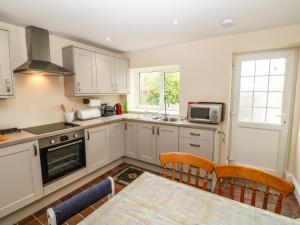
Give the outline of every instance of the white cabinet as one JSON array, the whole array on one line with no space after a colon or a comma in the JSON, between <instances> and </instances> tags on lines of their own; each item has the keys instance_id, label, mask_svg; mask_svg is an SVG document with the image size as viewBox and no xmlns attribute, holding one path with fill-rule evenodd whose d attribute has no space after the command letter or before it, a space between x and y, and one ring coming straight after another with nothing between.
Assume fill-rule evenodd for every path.
<instances>
[{"instance_id":1,"label":"white cabinet","mask_svg":"<svg viewBox=\"0 0 300 225\"><path fill-rule=\"evenodd\" d=\"M110 94L114 92L113 89L113 82L114 84L112 73L113 75L113 58L110 56L105 55L101 54L96 54L97 77L98 89L99 93L108 94Z\"/></svg>"},{"instance_id":2,"label":"white cabinet","mask_svg":"<svg viewBox=\"0 0 300 225\"><path fill-rule=\"evenodd\" d=\"M156 163L156 133L155 129L156 129L155 125L148 123L139 123L138 126L138 159L149 163Z\"/></svg>"},{"instance_id":3,"label":"white cabinet","mask_svg":"<svg viewBox=\"0 0 300 225\"><path fill-rule=\"evenodd\" d=\"M74 95L78 96L83 95L94 95L98 93L97 84L96 58L96 54L93 52L78 48L70 47L63 50L63 66L71 71L76 75L70 76L65 76L65 90L67 95Z\"/></svg>"},{"instance_id":4,"label":"white cabinet","mask_svg":"<svg viewBox=\"0 0 300 225\"><path fill-rule=\"evenodd\" d=\"M29 204L35 201L43 196L43 189L41 172L39 151L37 142L30 142L22 144L8 147L0 148L0 175L1 179L0 192L0 218Z\"/></svg>"},{"instance_id":5,"label":"white cabinet","mask_svg":"<svg viewBox=\"0 0 300 225\"><path fill-rule=\"evenodd\" d=\"M179 151L182 152L186 152L202 156L210 160L213 160L214 138L214 132L210 130L197 129L187 128L180 128L179 141Z\"/></svg>"},{"instance_id":6,"label":"white cabinet","mask_svg":"<svg viewBox=\"0 0 300 225\"><path fill-rule=\"evenodd\" d=\"M104 54L98 53L91 51L71 46L69 47L63 48L63 63L64 67L74 72L73 76L64 76L65 84L65 92L67 96L80 96L89 95L112 94L124 94L128 93L129 87L129 61Z\"/></svg>"},{"instance_id":7,"label":"white cabinet","mask_svg":"<svg viewBox=\"0 0 300 225\"><path fill-rule=\"evenodd\" d=\"M126 156L136 159L138 158L138 123L136 122L125 121L125 143L126 145L125 150L126 152Z\"/></svg>"},{"instance_id":8,"label":"white cabinet","mask_svg":"<svg viewBox=\"0 0 300 225\"><path fill-rule=\"evenodd\" d=\"M158 125L157 126L157 130L156 135L157 133L157 164L161 165L159 157L161 155L159 154L170 152L178 152L178 135L179 131L178 127L174 126Z\"/></svg>"},{"instance_id":9,"label":"white cabinet","mask_svg":"<svg viewBox=\"0 0 300 225\"><path fill-rule=\"evenodd\" d=\"M138 159L147 162L156 164L160 164L159 156L161 153L172 152L178 152L178 127L174 126L161 125L157 125L148 123L138 123Z\"/></svg>"},{"instance_id":10,"label":"white cabinet","mask_svg":"<svg viewBox=\"0 0 300 225\"><path fill-rule=\"evenodd\" d=\"M86 157L87 169L87 173L89 173L98 169L107 164L111 161L110 140L110 127L109 125L105 125L103 126L97 127L89 129L85 131L86 141Z\"/></svg>"},{"instance_id":11,"label":"white cabinet","mask_svg":"<svg viewBox=\"0 0 300 225\"><path fill-rule=\"evenodd\" d=\"M128 61L122 59L116 58L114 58L113 61L113 85L112 85L114 93L124 94L128 93L129 87L129 65Z\"/></svg>"},{"instance_id":12,"label":"white cabinet","mask_svg":"<svg viewBox=\"0 0 300 225\"><path fill-rule=\"evenodd\" d=\"M125 122L121 121L122 122L118 122L110 124L111 138L111 159L114 160L118 159L124 156L125 154L125 132L124 134L125 126Z\"/></svg>"},{"instance_id":13,"label":"white cabinet","mask_svg":"<svg viewBox=\"0 0 300 225\"><path fill-rule=\"evenodd\" d=\"M4 97L13 96L14 92L13 87L13 78L12 74L10 57L9 44L9 36L8 31L2 30L0 28L0 97Z\"/></svg>"}]
</instances>

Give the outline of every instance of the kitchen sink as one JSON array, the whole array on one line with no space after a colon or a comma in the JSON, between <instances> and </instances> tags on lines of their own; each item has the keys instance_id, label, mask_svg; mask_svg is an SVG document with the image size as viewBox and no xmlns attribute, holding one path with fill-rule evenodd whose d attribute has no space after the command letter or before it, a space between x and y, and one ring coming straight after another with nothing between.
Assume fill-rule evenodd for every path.
<instances>
[{"instance_id":1,"label":"kitchen sink","mask_svg":"<svg viewBox=\"0 0 300 225\"><path fill-rule=\"evenodd\" d=\"M163 117L159 120L167 122L176 122L180 119L179 118L173 117Z\"/></svg>"}]
</instances>

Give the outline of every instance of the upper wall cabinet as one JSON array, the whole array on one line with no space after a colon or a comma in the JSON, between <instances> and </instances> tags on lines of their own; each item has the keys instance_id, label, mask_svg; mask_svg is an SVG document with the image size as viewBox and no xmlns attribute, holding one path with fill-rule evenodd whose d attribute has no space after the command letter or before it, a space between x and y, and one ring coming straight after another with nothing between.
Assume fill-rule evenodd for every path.
<instances>
[{"instance_id":1,"label":"upper wall cabinet","mask_svg":"<svg viewBox=\"0 0 300 225\"><path fill-rule=\"evenodd\" d=\"M13 88L13 78L12 74L10 57L9 46L9 36L8 31L2 30L0 28L0 98L4 98L6 97L13 96L14 93Z\"/></svg>"},{"instance_id":2,"label":"upper wall cabinet","mask_svg":"<svg viewBox=\"0 0 300 225\"><path fill-rule=\"evenodd\" d=\"M101 94L124 94L128 93L129 87L129 62L125 60L102 54L70 46L63 49L63 66L74 72L75 76L65 76L65 91L66 95L71 96L96 95Z\"/></svg>"}]
</instances>

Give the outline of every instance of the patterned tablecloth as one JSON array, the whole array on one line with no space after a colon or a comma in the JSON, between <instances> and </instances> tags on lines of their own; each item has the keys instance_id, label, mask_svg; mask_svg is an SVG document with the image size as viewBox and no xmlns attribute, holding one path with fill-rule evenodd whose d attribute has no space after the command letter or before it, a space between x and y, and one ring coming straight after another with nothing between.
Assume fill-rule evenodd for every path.
<instances>
[{"instance_id":1,"label":"patterned tablecloth","mask_svg":"<svg viewBox=\"0 0 300 225\"><path fill-rule=\"evenodd\" d=\"M146 172L107 202L82 221L79 225L146 225L150 224L157 225L172 225L176 224L181 225L249 225L281 225L300 224L295 220L244 204L207 192L182 184Z\"/></svg>"}]
</instances>

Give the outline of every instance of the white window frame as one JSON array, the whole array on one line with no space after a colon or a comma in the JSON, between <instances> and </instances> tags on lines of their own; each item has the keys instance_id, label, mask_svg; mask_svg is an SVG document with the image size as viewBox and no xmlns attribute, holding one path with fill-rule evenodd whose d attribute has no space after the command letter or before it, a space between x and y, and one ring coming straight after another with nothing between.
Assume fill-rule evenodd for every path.
<instances>
[{"instance_id":1,"label":"white window frame","mask_svg":"<svg viewBox=\"0 0 300 225\"><path fill-rule=\"evenodd\" d=\"M161 67L155 68L149 68L137 70L135 73L135 78L136 96L135 100L136 104L136 109L141 110L156 110L160 111L164 110L164 73L169 72L179 72L180 75L180 71L178 66L174 67L169 67L159 68ZM152 72L156 72L160 73L161 80L160 99L160 105L156 106L145 105L141 105L139 101L140 99L140 73L150 73ZM171 111L178 112L179 110L179 106L177 107L167 107L167 111Z\"/></svg>"}]
</instances>

